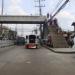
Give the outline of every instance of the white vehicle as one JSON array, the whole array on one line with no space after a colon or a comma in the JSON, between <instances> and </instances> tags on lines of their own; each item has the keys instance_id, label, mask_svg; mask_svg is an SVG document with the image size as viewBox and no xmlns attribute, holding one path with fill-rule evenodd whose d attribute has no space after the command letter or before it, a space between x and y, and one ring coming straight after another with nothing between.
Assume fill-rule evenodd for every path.
<instances>
[{"instance_id":1,"label":"white vehicle","mask_svg":"<svg viewBox=\"0 0 75 75\"><path fill-rule=\"evenodd\" d=\"M39 36L35 35L29 35L27 36L26 37L26 43L25 48L39 48Z\"/></svg>"}]
</instances>

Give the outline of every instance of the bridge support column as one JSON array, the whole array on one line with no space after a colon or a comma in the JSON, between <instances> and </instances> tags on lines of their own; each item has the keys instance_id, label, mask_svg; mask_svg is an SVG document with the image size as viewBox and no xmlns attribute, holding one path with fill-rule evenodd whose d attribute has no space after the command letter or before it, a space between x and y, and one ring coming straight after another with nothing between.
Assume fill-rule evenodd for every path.
<instances>
[{"instance_id":1,"label":"bridge support column","mask_svg":"<svg viewBox=\"0 0 75 75\"><path fill-rule=\"evenodd\" d=\"M43 34L42 32L43 36L43 39L46 39L48 35L49 31L48 28L48 24L45 22L43 25Z\"/></svg>"}]
</instances>

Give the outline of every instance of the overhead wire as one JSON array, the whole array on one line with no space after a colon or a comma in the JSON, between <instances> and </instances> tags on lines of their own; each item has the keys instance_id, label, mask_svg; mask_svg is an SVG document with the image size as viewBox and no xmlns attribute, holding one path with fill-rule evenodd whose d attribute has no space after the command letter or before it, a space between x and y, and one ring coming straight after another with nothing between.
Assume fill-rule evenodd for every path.
<instances>
[{"instance_id":1,"label":"overhead wire","mask_svg":"<svg viewBox=\"0 0 75 75\"><path fill-rule=\"evenodd\" d=\"M51 17L52 20L61 10L61 8L62 10L69 1L70 0L66 0L66 1L62 3L62 4L58 9Z\"/></svg>"},{"instance_id":2,"label":"overhead wire","mask_svg":"<svg viewBox=\"0 0 75 75\"><path fill-rule=\"evenodd\" d=\"M59 0L54 9L51 13L51 16L61 4L63 1L64 0Z\"/></svg>"},{"instance_id":3,"label":"overhead wire","mask_svg":"<svg viewBox=\"0 0 75 75\"><path fill-rule=\"evenodd\" d=\"M70 0L66 0L60 7L57 11L53 16L53 17L61 11L61 8L62 10L65 6L69 1Z\"/></svg>"}]
</instances>

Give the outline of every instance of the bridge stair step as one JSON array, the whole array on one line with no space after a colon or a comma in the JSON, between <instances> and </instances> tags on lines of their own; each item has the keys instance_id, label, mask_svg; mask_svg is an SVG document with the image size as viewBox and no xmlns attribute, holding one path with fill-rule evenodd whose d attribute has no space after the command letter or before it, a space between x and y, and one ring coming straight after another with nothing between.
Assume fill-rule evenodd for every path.
<instances>
[{"instance_id":1,"label":"bridge stair step","mask_svg":"<svg viewBox=\"0 0 75 75\"><path fill-rule=\"evenodd\" d=\"M49 29L50 34L52 39L53 47L56 48L68 48L69 47L66 40L65 39L62 34L58 34L57 28L53 26L50 26Z\"/></svg>"}]
</instances>

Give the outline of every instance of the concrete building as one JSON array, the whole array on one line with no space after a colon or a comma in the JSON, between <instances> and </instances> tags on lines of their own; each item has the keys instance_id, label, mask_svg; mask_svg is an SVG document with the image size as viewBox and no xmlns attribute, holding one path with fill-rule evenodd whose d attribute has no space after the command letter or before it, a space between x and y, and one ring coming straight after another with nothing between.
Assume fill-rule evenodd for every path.
<instances>
[{"instance_id":1,"label":"concrete building","mask_svg":"<svg viewBox=\"0 0 75 75\"><path fill-rule=\"evenodd\" d=\"M16 35L17 35L17 32L14 31L9 29L8 27L5 26L2 26L2 29L1 29L1 26L0 26L0 41L1 39L8 39L8 40L12 40L15 39ZM2 30L2 31L1 31Z\"/></svg>"}]
</instances>

